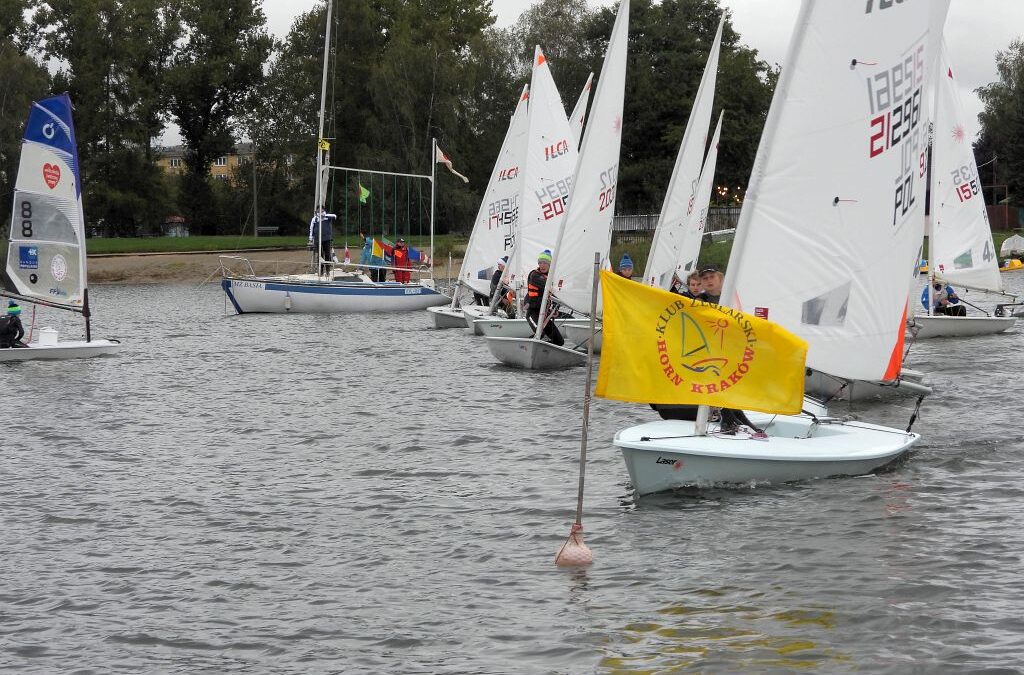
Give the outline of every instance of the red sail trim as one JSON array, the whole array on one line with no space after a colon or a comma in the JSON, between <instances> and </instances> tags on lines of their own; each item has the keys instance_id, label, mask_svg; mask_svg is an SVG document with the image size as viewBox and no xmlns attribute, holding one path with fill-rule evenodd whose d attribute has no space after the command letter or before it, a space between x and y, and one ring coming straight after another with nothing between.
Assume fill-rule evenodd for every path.
<instances>
[{"instance_id":1,"label":"red sail trim","mask_svg":"<svg viewBox=\"0 0 1024 675\"><path fill-rule=\"evenodd\" d=\"M885 380L894 380L898 378L900 374L902 366L902 361L904 349L907 314L907 305L905 304L904 311L899 325L897 341L891 354L889 363L883 378Z\"/></svg>"}]
</instances>

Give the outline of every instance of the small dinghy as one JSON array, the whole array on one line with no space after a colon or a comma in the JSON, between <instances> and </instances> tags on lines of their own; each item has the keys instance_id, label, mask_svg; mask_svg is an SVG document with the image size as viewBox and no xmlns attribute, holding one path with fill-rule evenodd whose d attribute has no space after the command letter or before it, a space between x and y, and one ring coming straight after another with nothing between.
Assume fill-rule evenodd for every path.
<instances>
[{"instance_id":1,"label":"small dinghy","mask_svg":"<svg viewBox=\"0 0 1024 675\"><path fill-rule=\"evenodd\" d=\"M491 281L499 268L499 263L506 263L518 229L519 197L522 181L518 179L519 169L526 157L526 136L529 130L528 104L530 87L526 85L521 92L478 210L459 272L457 284L449 306L427 308L433 318L435 328L463 328L472 325L467 311L480 309L488 312L489 307L473 305L471 298L478 296L491 296Z\"/></svg>"},{"instance_id":2,"label":"small dinghy","mask_svg":"<svg viewBox=\"0 0 1024 675\"><path fill-rule=\"evenodd\" d=\"M488 346L492 354L503 363L514 367L547 370L583 365L586 356L566 347L558 347L540 340L547 321L559 315L558 305L583 314L591 312L596 298L593 271L594 254L605 261L610 247L621 145L628 36L628 2L622 2L609 41L588 122L584 134L567 201L558 200L558 211L564 210L564 219L558 231L557 240L543 284L543 292L539 299L539 318L537 330L532 338L488 338Z\"/></svg>"},{"instance_id":3,"label":"small dinghy","mask_svg":"<svg viewBox=\"0 0 1024 675\"><path fill-rule=\"evenodd\" d=\"M902 457L920 437L915 433L894 433L894 429L860 422L849 422L826 417L771 415L749 412L749 419L767 435L757 439L747 432L720 436L718 425L712 423L707 435L696 435L696 422L672 420L655 421L619 431L612 442L621 450L633 488L641 495L687 486L704 487L741 484L748 485L867 474Z\"/></svg>"},{"instance_id":4,"label":"small dinghy","mask_svg":"<svg viewBox=\"0 0 1024 675\"><path fill-rule=\"evenodd\" d=\"M37 332L36 339L23 347L0 348L0 361L87 358L117 353L122 345L116 340L92 340L87 276L85 224L78 156L70 98L64 94L45 99L32 105L24 133L19 169L14 193L15 215L9 234L8 255L2 295L32 304L80 313L85 318L85 340L60 341L56 330L47 327ZM9 313L20 314L20 307L12 301Z\"/></svg>"},{"instance_id":5,"label":"small dinghy","mask_svg":"<svg viewBox=\"0 0 1024 675\"><path fill-rule=\"evenodd\" d=\"M723 286L722 305L710 305L648 287L604 277L603 349L596 395L640 403L702 405L696 421L671 418L618 431L613 442L621 449L634 489L641 495L687 485L774 483L821 477L868 474L905 455L919 437L910 431L801 413L805 367L847 380L895 382L902 366L907 305L923 234L925 177L904 164L902 150L874 140L866 147L866 131L884 123L888 109L931 98L939 41L949 3L904 4L899 12L864 12L863 5L804 1L764 129ZM905 54L919 54L912 85L899 102L874 96L870 86L905 62ZM929 120L922 114L901 127L901 147L925 147ZM819 147L831 148L828 161L806 150L809 137ZM722 422L709 423L710 405L721 409ZM866 43L871 45L871 60L859 58Z\"/></svg>"},{"instance_id":6,"label":"small dinghy","mask_svg":"<svg viewBox=\"0 0 1024 675\"><path fill-rule=\"evenodd\" d=\"M935 95L935 132L931 150L932 213L926 224L930 252L932 277L921 298L927 313L914 316L908 323L908 331L916 340L943 337L962 337L1003 333L1014 325L1016 318L1010 311L1001 316L1002 308L998 306L993 315L960 297L960 306L965 313L967 306L981 310L983 315L947 315L937 312L934 293L944 293L947 284L997 295L1014 296L1004 293L990 226L972 146L963 131L967 119L947 51L943 45Z\"/></svg>"}]
</instances>

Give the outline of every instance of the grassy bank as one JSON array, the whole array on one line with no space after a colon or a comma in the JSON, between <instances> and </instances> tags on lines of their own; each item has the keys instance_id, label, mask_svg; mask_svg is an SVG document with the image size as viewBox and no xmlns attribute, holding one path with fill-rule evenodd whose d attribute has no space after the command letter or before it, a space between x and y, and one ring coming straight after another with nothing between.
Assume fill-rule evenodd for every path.
<instances>
[{"instance_id":1,"label":"grassy bank","mask_svg":"<svg viewBox=\"0 0 1024 675\"><path fill-rule=\"evenodd\" d=\"M187 237L118 238L92 238L87 241L87 252L94 255L156 253L184 253L210 251L229 251L247 249L306 248L306 238L301 236L266 236L262 237L244 236L191 236ZM467 242L465 238L455 235L440 235L435 237L435 259L447 258L449 252L458 257L462 257ZM429 236L417 237L407 237L408 244L417 248L429 248ZM354 236L347 241L352 256L357 257L361 242ZM347 242L342 239L334 242L335 248L342 250Z\"/></svg>"}]
</instances>

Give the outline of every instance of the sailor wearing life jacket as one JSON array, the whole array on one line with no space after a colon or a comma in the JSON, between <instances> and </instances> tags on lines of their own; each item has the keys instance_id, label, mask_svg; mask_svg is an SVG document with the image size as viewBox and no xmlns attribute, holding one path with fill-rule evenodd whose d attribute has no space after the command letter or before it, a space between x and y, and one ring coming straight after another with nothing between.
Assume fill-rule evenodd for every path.
<instances>
[{"instance_id":1,"label":"sailor wearing life jacket","mask_svg":"<svg viewBox=\"0 0 1024 675\"><path fill-rule=\"evenodd\" d=\"M535 333L540 319L540 311L552 256L551 250L544 250L538 257L538 267L529 273L527 281L527 295L526 302L528 324ZM558 346L564 345L564 339L552 319L546 323L542 333L549 341Z\"/></svg>"}]
</instances>

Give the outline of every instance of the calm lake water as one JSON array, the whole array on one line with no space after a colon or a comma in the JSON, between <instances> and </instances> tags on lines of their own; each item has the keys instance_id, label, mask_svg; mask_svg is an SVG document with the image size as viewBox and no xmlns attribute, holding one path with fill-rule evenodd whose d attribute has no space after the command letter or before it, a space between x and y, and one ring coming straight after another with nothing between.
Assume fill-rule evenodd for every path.
<instances>
[{"instance_id":1,"label":"calm lake water","mask_svg":"<svg viewBox=\"0 0 1024 675\"><path fill-rule=\"evenodd\" d=\"M0 488L0 670L29 672L520 673L813 672L844 673L1014 673L1024 665L1024 451L1020 375L1024 362L1024 327L1002 336L923 342L912 347L909 365L928 372L936 390L914 428L925 436L906 463L883 475L632 500L623 461L609 440L617 429L651 419L652 412L639 406L594 400L584 523L597 562L587 571L565 572L552 564L574 516L584 369L553 374L510 371L496 365L482 341L455 330L433 331L427 314L331 316L227 316L220 289L212 286L96 286L94 335L124 340L120 356L76 362L0 364L4 425ZM910 416L910 403L858 405L862 419L903 427ZM79 324L51 311L40 322L80 334Z\"/></svg>"}]
</instances>

